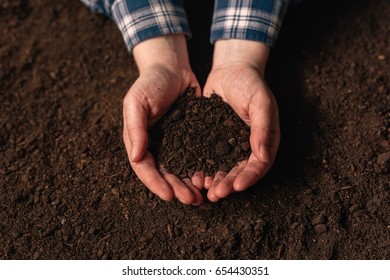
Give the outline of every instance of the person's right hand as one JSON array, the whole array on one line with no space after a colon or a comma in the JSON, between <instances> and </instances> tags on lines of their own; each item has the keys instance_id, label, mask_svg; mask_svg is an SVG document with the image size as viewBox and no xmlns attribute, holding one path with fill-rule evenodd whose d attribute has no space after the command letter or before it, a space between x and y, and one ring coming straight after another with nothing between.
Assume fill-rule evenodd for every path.
<instances>
[{"instance_id":1,"label":"person's right hand","mask_svg":"<svg viewBox=\"0 0 390 280\"><path fill-rule=\"evenodd\" d=\"M192 180L188 178L181 180L174 175L157 166L151 153L147 150L148 142L148 127L153 124L166 113L175 100L190 86L195 86L197 95L201 95L199 84L189 65L185 39L183 35L169 35L155 38L142 42L134 48L134 56L141 74L124 98L123 106L124 122L123 137L130 163L134 171L141 181L155 194L164 200L170 201L175 197L184 204L200 204L203 199L199 190L203 187L202 177L195 175ZM197 187L191 182L196 182Z\"/></svg>"}]
</instances>

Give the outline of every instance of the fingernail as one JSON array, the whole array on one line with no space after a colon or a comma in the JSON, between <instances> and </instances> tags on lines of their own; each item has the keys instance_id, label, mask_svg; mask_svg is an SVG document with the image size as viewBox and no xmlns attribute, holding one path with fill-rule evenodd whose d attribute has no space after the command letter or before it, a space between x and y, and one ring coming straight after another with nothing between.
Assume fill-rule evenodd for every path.
<instances>
[{"instance_id":1,"label":"fingernail","mask_svg":"<svg viewBox=\"0 0 390 280\"><path fill-rule=\"evenodd\" d=\"M132 147L131 152L131 156L130 154L131 161L135 161L136 155L135 151Z\"/></svg>"},{"instance_id":2,"label":"fingernail","mask_svg":"<svg viewBox=\"0 0 390 280\"><path fill-rule=\"evenodd\" d=\"M130 160L133 161L134 161L135 156L134 145L134 144L131 137L130 138L130 134L128 132L128 137L130 144Z\"/></svg>"},{"instance_id":3,"label":"fingernail","mask_svg":"<svg viewBox=\"0 0 390 280\"><path fill-rule=\"evenodd\" d=\"M177 197L178 200L183 204L187 205L189 203L187 202L186 201L182 199Z\"/></svg>"},{"instance_id":4,"label":"fingernail","mask_svg":"<svg viewBox=\"0 0 390 280\"><path fill-rule=\"evenodd\" d=\"M268 150L266 146L264 145L260 145L260 153L261 161L266 162L264 163L268 163L270 161L269 156Z\"/></svg>"}]
</instances>

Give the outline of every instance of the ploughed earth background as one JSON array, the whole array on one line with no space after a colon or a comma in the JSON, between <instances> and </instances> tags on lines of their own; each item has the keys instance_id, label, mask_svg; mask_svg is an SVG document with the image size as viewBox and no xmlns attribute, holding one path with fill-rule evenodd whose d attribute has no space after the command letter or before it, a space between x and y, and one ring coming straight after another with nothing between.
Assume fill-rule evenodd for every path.
<instances>
[{"instance_id":1,"label":"ploughed earth background","mask_svg":"<svg viewBox=\"0 0 390 280\"><path fill-rule=\"evenodd\" d=\"M149 192L136 177L129 165L122 140L122 98L139 74L113 21L90 11L78 1L21 0L16 1L4 0L0 5L0 259L369 259L390 259L390 222L389 183L390 154L389 139L390 109L389 84L390 62L390 2L386 0L306 1L289 9L277 43L270 57L266 78L279 103L281 120L282 139L276 162L268 175L247 191L235 194L217 203L205 203L198 207L183 205L179 202L164 202ZM203 84L211 67L212 47L208 41L213 1L185 1L194 37L188 42L193 69ZM194 11L202 4L202 15Z\"/></svg>"}]
</instances>

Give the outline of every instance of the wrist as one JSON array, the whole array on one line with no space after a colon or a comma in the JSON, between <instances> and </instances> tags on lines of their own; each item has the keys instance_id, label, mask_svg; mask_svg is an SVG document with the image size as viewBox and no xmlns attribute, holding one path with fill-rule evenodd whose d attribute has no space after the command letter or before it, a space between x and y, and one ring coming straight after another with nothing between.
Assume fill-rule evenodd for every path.
<instances>
[{"instance_id":1,"label":"wrist","mask_svg":"<svg viewBox=\"0 0 390 280\"><path fill-rule=\"evenodd\" d=\"M224 39L216 41L214 50L213 65L213 69L222 68L233 66L241 65L245 65L253 67L259 71L263 75L268 58L270 50L268 46L263 43L255 41L236 39Z\"/></svg>"},{"instance_id":2,"label":"wrist","mask_svg":"<svg viewBox=\"0 0 390 280\"><path fill-rule=\"evenodd\" d=\"M134 47L133 52L134 57L137 65L140 72L141 73L147 69L156 65L163 66L169 68L177 68L187 70L191 69L188 56L186 41L184 34L174 34L170 35L166 35L146 40L140 43Z\"/></svg>"}]
</instances>

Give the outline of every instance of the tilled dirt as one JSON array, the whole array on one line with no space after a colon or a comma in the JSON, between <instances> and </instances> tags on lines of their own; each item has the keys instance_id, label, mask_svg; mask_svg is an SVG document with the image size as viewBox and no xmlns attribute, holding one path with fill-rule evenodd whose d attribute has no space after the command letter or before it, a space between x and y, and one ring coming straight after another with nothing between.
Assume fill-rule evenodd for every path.
<instances>
[{"instance_id":1,"label":"tilled dirt","mask_svg":"<svg viewBox=\"0 0 390 280\"><path fill-rule=\"evenodd\" d=\"M217 203L205 203L199 207L163 202L148 191L131 171L122 141L122 98L138 75L134 62L124 46L121 36L112 21L91 12L76 0L64 1L34 0L8 1L0 2L0 259L306 259L390 259L389 143L390 111L389 78L390 69L389 28L390 3L386 0L305 1L289 10L278 42L272 53L266 75L280 106L282 135L281 146L275 163L269 174L250 190L232 195ZM212 49L208 43L209 16L212 10L212 3L205 5L202 18L192 12L196 1L186 1L194 37L189 43L194 71L203 83L210 66Z\"/></svg>"}]
</instances>

